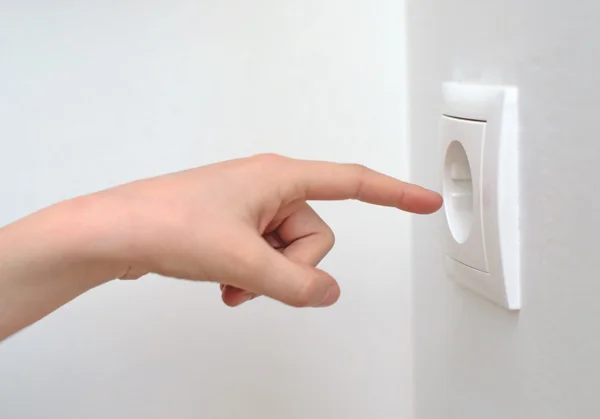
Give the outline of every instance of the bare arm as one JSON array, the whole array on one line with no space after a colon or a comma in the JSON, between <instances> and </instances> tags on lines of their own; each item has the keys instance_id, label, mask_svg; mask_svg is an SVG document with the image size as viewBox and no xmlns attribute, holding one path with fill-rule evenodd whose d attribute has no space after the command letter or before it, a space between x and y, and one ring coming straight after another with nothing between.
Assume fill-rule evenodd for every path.
<instances>
[{"instance_id":1,"label":"bare arm","mask_svg":"<svg viewBox=\"0 0 600 419\"><path fill-rule=\"evenodd\" d=\"M111 215L107 213L102 214L100 200L86 197L62 203L38 212L0 229L0 340L45 316L89 289L115 278L119 275L119 263L107 257L109 244L105 238L110 227L108 221Z\"/></svg>"},{"instance_id":2,"label":"bare arm","mask_svg":"<svg viewBox=\"0 0 600 419\"><path fill-rule=\"evenodd\" d=\"M307 203L312 200L341 200L352 199L421 214L428 214L440 208L442 201L438 194L400 181L360 166L289 159L281 156L262 155L217 164L136 182L57 204L0 229L0 340L31 324L88 290L116 278L136 279L150 272L169 277L220 283L223 301L230 306L236 306L259 295L264 295L296 307L324 307L334 304L341 294L338 284L330 275L316 267L334 245L333 232Z\"/></svg>"}]
</instances>

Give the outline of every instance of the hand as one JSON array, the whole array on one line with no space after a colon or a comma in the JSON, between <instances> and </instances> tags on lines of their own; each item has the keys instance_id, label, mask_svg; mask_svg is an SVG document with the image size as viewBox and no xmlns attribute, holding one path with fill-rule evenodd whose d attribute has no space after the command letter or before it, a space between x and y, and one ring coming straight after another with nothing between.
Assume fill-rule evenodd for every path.
<instances>
[{"instance_id":1,"label":"hand","mask_svg":"<svg viewBox=\"0 0 600 419\"><path fill-rule=\"evenodd\" d=\"M0 341L33 323L90 289L116 278L135 279L151 272L165 276L191 280L210 281L222 284L222 297L226 304L235 306L257 295L264 295L296 307L332 305L339 297L340 290L334 278L315 267L333 246L334 238L330 229L306 203L310 200L335 200L356 199L373 204L389 206L416 213L431 213L440 208L442 201L438 194L407 184L357 165L297 160L271 155L260 155L139 181L59 203L0 228Z\"/></svg>"},{"instance_id":2,"label":"hand","mask_svg":"<svg viewBox=\"0 0 600 419\"><path fill-rule=\"evenodd\" d=\"M221 283L223 301L230 306L236 306L258 295L264 295L296 307L319 307L332 305L339 298L340 290L335 280L325 272L315 268L334 246L334 236L331 230L308 204L308 200L338 200L355 199L372 204L395 207L410 212L423 214L438 211L442 202L439 195L414 185L410 185L358 165L296 160L274 155L261 155L229 161L133 183L99 193L120 208L119 212L126 215L117 227L124 237L113 255L123 263L122 279L135 279L149 272L171 277Z\"/></svg>"}]
</instances>

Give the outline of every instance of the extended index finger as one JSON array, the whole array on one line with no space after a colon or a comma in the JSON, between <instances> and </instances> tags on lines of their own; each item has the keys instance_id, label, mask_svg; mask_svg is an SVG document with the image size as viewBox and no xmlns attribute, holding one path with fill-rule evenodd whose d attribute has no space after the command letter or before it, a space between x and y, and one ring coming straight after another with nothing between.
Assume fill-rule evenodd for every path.
<instances>
[{"instance_id":1,"label":"extended index finger","mask_svg":"<svg viewBox=\"0 0 600 419\"><path fill-rule=\"evenodd\" d=\"M299 160L295 160L288 166L292 173L293 181L304 196L305 200L344 200L353 199L372 204L398 208L405 211L420 214L429 214L438 210L442 204L442 199L440 195L416 185L407 183L360 165L352 164Z\"/></svg>"}]
</instances>

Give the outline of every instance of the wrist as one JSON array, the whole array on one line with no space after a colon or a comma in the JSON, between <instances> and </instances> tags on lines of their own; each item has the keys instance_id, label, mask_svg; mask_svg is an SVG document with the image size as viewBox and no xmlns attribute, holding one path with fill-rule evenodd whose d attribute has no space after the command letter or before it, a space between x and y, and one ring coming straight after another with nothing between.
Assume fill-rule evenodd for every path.
<instances>
[{"instance_id":1,"label":"wrist","mask_svg":"<svg viewBox=\"0 0 600 419\"><path fill-rule=\"evenodd\" d=\"M75 265L83 265L88 266L87 279L96 286L117 278L127 270L127 262L122 253L127 234L127 229L122 216L116 209L114 203L99 193L80 197L65 201L47 209L48 222L52 224L49 236L59 238L58 247L62 249L62 254L69 255L65 258Z\"/></svg>"},{"instance_id":2,"label":"wrist","mask_svg":"<svg viewBox=\"0 0 600 419\"><path fill-rule=\"evenodd\" d=\"M63 202L40 211L0 229L0 299L2 303L0 310L0 341L15 332L47 315L59 307L87 291L116 277L125 269L122 264L111 252L115 236L112 228L114 224L111 214L102 210L104 204L94 198L86 197Z\"/></svg>"}]
</instances>

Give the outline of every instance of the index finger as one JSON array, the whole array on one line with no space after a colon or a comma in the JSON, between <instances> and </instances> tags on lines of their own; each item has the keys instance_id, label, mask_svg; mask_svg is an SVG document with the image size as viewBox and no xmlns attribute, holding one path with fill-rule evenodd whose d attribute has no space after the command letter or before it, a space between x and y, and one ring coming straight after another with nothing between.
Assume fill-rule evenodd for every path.
<instances>
[{"instance_id":1,"label":"index finger","mask_svg":"<svg viewBox=\"0 0 600 419\"><path fill-rule=\"evenodd\" d=\"M442 199L439 194L416 185L403 182L397 179L378 172L361 165L317 161L295 160L288 166L292 173L292 181L297 185L305 200L344 200L353 199L372 204L397 208L406 211L419 214L429 214L438 210L442 204Z\"/></svg>"}]
</instances>

